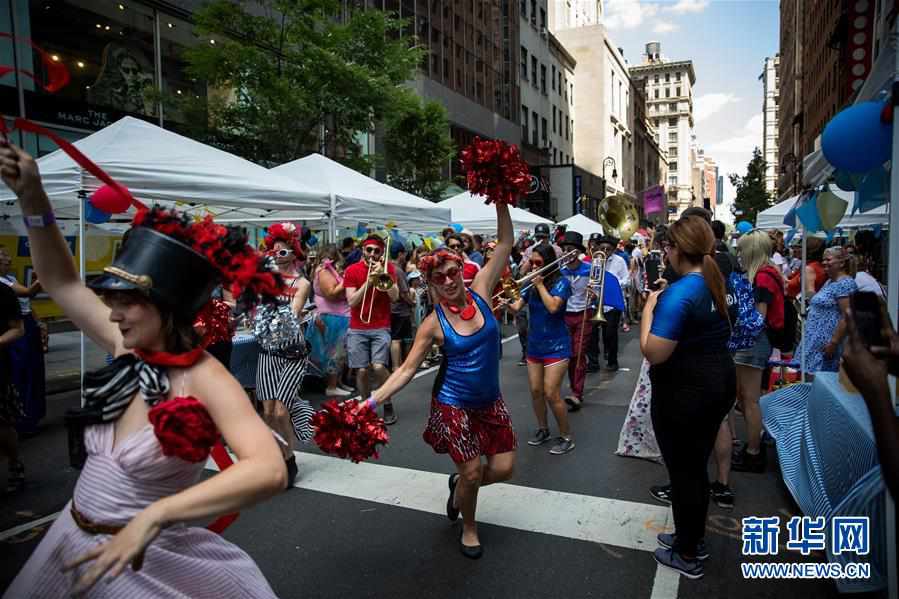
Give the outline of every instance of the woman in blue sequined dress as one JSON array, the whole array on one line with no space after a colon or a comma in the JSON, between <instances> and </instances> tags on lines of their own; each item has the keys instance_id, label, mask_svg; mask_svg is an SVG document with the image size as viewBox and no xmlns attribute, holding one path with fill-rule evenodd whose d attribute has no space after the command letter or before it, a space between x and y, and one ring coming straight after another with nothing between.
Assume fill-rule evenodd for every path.
<instances>
[{"instance_id":1,"label":"woman in blue sequined dress","mask_svg":"<svg viewBox=\"0 0 899 599\"><path fill-rule=\"evenodd\" d=\"M396 395L413 377L434 343L443 346L443 360L433 388L430 416L423 438L438 453L449 453L457 471L448 477L449 495L446 506L447 517L454 522L461 512L463 524L459 542L462 555L477 560L482 554L475 517L478 492L481 487L509 479L513 473L517 442L499 385L500 326L492 312L491 294L512 251L513 231L508 206L496 205L499 236L492 259L475 276L470 288L466 288L462 279L462 263L460 257L444 249L437 250L422 258L418 266L428 285L436 307L422 322L406 360L367 401L381 403Z\"/></svg>"}]
</instances>

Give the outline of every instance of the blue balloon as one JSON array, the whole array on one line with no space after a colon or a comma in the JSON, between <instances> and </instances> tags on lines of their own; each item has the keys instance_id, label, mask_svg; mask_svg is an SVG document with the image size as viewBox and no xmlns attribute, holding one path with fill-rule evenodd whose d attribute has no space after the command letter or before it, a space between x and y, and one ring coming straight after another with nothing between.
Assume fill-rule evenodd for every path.
<instances>
[{"instance_id":1,"label":"blue balloon","mask_svg":"<svg viewBox=\"0 0 899 599\"><path fill-rule=\"evenodd\" d=\"M464 228L462 224L457 223L453 223L450 225L456 233L461 233L463 229Z\"/></svg>"},{"instance_id":2,"label":"blue balloon","mask_svg":"<svg viewBox=\"0 0 899 599\"><path fill-rule=\"evenodd\" d=\"M754 226L750 222L746 221L741 221L736 224L736 230L741 234L745 234L752 230Z\"/></svg>"},{"instance_id":3,"label":"blue balloon","mask_svg":"<svg viewBox=\"0 0 899 599\"><path fill-rule=\"evenodd\" d=\"M92 205L90 201L85 201L84 206L84 217L87 222L94 224L102 224L107 222L111 219L111 214L98 209Z\"/></svg>"},{"instance_id":4,"label":"blue balloon","mask_svg":"<svg viewBox=\"0 0 899 599\"><path fill-rule=\"evenodd\" d=\"M310 246L315 246L317 245L319 240L318 239L316 235L312 234L306 243Z\"/></svg>"},{"instance_id":5,"label":"blue balloon","mask_svg":"<svg viewBox=\"0 0 899 599\"><path fill-rule=\"evenodd\" d=\"M881 113L885 105L882 101L867 101L847 108L840 112L826 125L822 135L822 151L827 161L837 169L855 173L863 173L880 166L891 157L892 125L881 122Z\"/></svg>"},{"instance_id":6,"label":"blue balloon","mask_svg":"<svg viewBox=\"0 0 899 599\"><path fill-rule=\"evenodd\" d=\"M862 177L857 174L842 170L835 170L832 175L837 187L844 191L856 191L861 181Z\"/></svg>"},{"instance_id":7,"label":"blue balloon","mask_svg":"<svg viewBox=\"0 0 899 599\"><path fill-rule=\"evenodd\" d=\"M885 204L889 201L890 179L888 172L883 168L877 168L866 174L862 179L857 192L855 205L853 209L853 213L856 211L864 213Z\"/></svg>"}]
</instances>

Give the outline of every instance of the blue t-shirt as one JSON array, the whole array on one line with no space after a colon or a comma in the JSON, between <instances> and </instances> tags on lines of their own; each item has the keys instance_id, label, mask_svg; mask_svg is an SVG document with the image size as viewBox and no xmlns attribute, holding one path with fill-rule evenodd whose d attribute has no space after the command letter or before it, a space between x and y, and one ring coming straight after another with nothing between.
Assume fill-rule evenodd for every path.
<instances>
[{"instance_id":1,"label":"blue t-shirt","mask_svg":"<svg viewBox=\"0 0 899 599\"><path fill-rule=\"evenodd\" d=\"M726 345L731 333L728 321L719 314L711 294L702 275L698 273L690 273L669 286L659 297L654 313L651 332L655 336L678 342L673 356L686 352L703 353L727 352Z\"/></svg>"},{"instance_id":2,"label":"blue t-shirt","mask_svg":"<svg viewBox=\"0 0 899 599\"><path fill-rule=\"evenodd\" d=\"M538 292L533 287L525 293L529 311L529 323L527 349L527 356L537 358L569 358L571 354L570 336L564 320L565 310L565 304L571 295L571 285L568 279L560 276L548 291L551 296L559 297L563 300L563 304L559 311L553 314L549 313Z\"/></svg>"}]
</instances>

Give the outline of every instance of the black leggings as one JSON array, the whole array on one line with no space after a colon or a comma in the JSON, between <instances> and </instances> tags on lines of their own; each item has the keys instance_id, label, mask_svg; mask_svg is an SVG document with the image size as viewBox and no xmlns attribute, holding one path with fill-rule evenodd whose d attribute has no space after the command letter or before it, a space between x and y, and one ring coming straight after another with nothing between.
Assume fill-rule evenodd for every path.
<instances>
[{"instance_id":1,"label":"black leggings","mask_svg":"<svg viewBox=\"0 0 899 599\"><path fill-rule=\"evenodd\" d=\"M674 549L682 555L695 556L698 542L704 538L709 496L708 463L720 425L734 403L736 392L735 366L729 354L722 348L720 353L673 356L666 363L651 367L650 378L652 387L651 414L655 435L671 481L671 495L676 537Z\"/></svg>"}]
</instances>

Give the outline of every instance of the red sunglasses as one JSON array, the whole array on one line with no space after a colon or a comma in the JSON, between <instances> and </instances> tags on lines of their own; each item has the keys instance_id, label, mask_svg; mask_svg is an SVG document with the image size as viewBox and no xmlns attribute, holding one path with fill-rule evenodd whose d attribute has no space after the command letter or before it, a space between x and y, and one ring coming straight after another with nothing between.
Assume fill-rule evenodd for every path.
<instances>
[{"instance_id":1,"label":"red sunglasses","mask_svg":"<svg viewBox=\"0 0 899 599\"><path fill-rule=\"evenodd\" d=\"M438 271L433 271L430 276L430 281L438 285L443 285L449 280L453 279L460 273L460 269L457 267L451 267L444 272Z\"/></svg>"}]
</instances>

